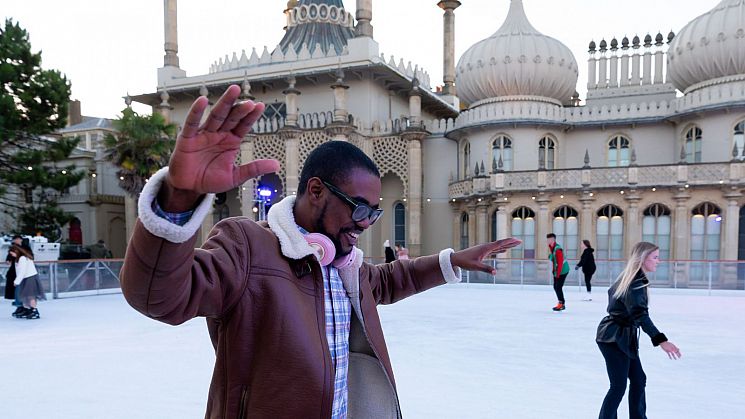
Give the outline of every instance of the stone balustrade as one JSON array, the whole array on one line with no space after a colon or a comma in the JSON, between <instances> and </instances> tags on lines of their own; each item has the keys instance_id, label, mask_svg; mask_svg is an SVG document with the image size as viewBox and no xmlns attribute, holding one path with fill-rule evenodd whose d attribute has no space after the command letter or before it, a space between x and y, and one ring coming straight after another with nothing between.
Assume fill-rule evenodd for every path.
<instances>
[{"instance_id":1,"label":"stone balustrade","mask_svg":"<svg viewBox=\"0 0 745 419\"><path fill-rule=\"evenodd\" d=\"M449 184L449 199L465 198L474 195L483 195L498 192L506 192L599 189L621 189L647 187L680 187L686 185L712 186L725 185L745 185L745 161L733 161L733 162L667 165L569 169L502 172L455 181Z\"/></svg>"}]
</instances>

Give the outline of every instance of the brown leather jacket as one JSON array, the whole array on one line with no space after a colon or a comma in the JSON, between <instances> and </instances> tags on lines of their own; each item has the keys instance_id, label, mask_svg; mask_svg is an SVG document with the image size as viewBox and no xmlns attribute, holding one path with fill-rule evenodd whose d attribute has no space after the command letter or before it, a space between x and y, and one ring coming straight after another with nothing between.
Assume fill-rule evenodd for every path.
<instances>
[{"instance_id":1,"label":"brown leather jacket","mask_svg":"<svg viewBox=\"0 0 745 419\"><path fill-rule=\"evenodd\" d=\"M196 237L179 244L154 235L139 219L129 245L121 275L122 290L128 302L146 316L170 324L179 324L198 316L206 317L216 357L206 412L206 418L330 418L333 396L333 368L326 338L322 273L313 255L295 259L286 256L292 247L304 243L289 243L285 233L242 217L226 219L216 225L201 248L194 249ZM400 416L393 373L376 306L392 303L445 282L445 267L451 271L449 253L380 265L362 264L359 250L357 266L339 272L353 306L350 340L348 391L349 417L387 418ZM147 214L145 223L152 223L152 214Z\"/></svg>"}]
</instances>

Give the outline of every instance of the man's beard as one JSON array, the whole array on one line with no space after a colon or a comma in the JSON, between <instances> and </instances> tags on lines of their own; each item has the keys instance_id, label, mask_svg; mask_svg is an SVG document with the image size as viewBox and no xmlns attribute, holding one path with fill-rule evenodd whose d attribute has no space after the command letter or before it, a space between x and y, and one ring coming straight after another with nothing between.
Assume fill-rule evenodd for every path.
<instances>
[{"instance_id":1,"label":"man's beard","mask_svg":"<svg viewBox=\"0 0 745 419\"><path fill-rule=\"evenodd\" d=\"M342 246L337 236L334 236L328 233L323 225L323 220L324 220L328 204L325 204L321 211L321 213L314 223L314 228L315 232L322 234L327 237L331 240L335 248L335 259L348 255L353 249L350 248L350 250L346 252L342 251ZM340 230L339 235L344 231Z\"/></svg>"}]
</instances>

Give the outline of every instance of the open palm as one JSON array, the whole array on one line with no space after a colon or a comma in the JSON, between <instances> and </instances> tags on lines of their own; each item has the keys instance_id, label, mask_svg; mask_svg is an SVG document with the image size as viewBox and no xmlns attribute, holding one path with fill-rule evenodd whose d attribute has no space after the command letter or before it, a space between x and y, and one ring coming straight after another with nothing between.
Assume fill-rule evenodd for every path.
<instances>
[{"instance_id":1,"label":"open palm","mask_svg":"<svg viewBox=\"0 0 745 419\"><path fill-rule=\"evenodd\" d=\"M185 121L169 163L169 182L174 188L196 192L200 194L224 192L236 187L249 179L280 170L277 160L256 160L240 166L235 165L235 159L240 150L241 140L263 113L264 105L250 101L234 104L240 93L240 87L231 85L215 105L204 123L200 125L203 114L208 105L207 97L200 97L193 103Z\"/></svg>"}]
</instances>

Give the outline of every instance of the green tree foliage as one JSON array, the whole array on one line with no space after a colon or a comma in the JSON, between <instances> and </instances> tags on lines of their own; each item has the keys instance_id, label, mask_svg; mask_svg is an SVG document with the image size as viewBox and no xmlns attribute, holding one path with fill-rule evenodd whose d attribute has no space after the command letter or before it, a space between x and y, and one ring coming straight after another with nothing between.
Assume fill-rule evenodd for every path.
<instances>
[{"instance_id":1,"label":"green tree foliage","mask_svg":"<svg viewBox=\"0 0 745 419\"><path fill-rule=\"evenodd\" d=\"M55 139L47 136L65 126L70 94L70 83L58 70L45 70L41 68L41 52L33 53L28 34L21 26L7 18L4 27L0 28L0 82L3 87L0 91L0 182L0 204L19 221L22 232L29 234L42 233L56 240L57 232L71 218L57 207L56 202L60 195L70 187L76 185L84 176L82 172L76 172L72 166L59 167L70 155L78 143L78 139Z\"/></svg>"},{"instance_id":2,"label":"green tree foliage","mask_svg":"<svg viewBox=\"0 0 745 419\"><path fill-rule=\"evenodd\" d=\"M115 135L107 134L104 140L107 159L119 168L117 175L119 179L119 184L131 197L137 197L141 191L146 180L162 167L166 166L175 145L175 138L177 131L177 125L167 123L162 115L156 112L151 115L140 115L129 107L122 110L122 117L112 123L119 134Z\"/></svg>"}]
</instances>

